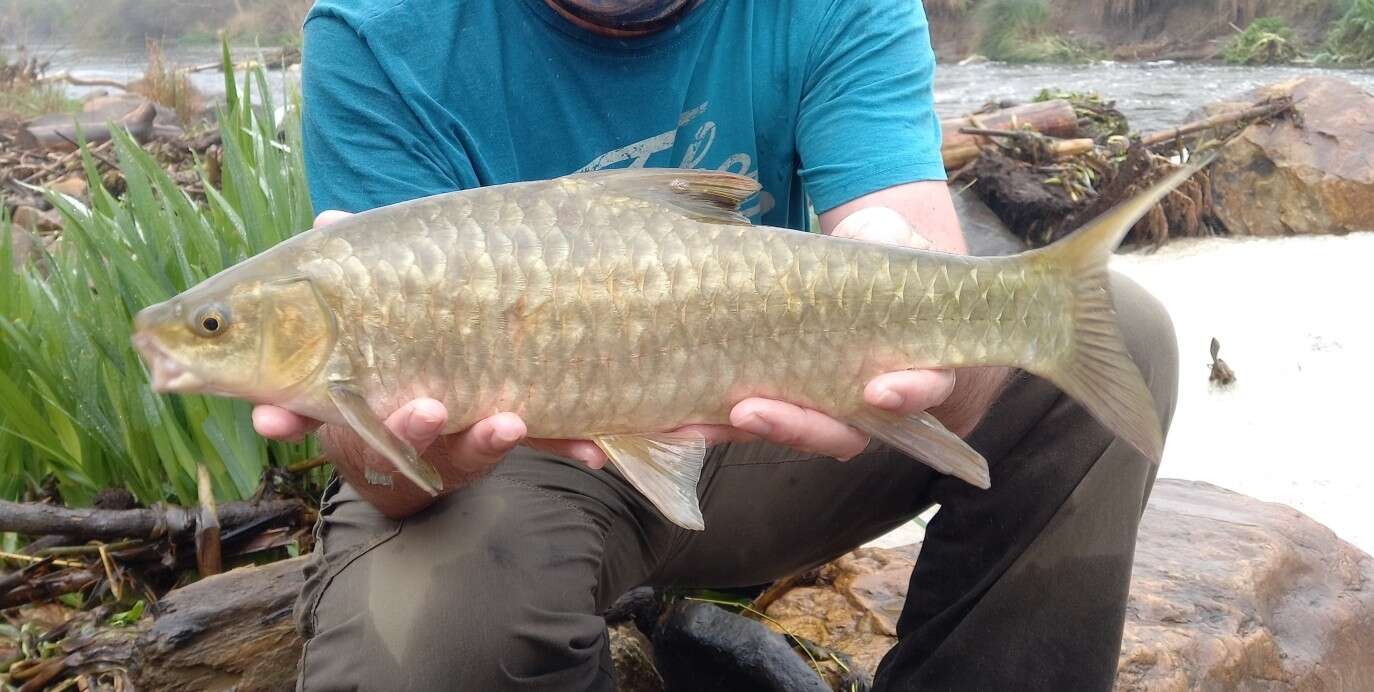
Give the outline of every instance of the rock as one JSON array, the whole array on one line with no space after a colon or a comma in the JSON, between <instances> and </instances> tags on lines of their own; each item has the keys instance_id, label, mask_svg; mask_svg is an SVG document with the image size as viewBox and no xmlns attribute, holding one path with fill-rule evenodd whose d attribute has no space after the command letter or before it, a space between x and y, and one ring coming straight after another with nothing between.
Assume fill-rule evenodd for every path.
<instances>
[{"instance_id":1,"label":"rock","mask_svg":"<svg viewBox=\"0 0 1374 692\"><path fill-rule=\"evenodd\" d=\"M16 135L15 143L21 148L42 148L57 151L73 151L83 135L88 144L95 144L111 139L110 123L129 129L130 136L140 143L148 141L152 134L157 112L156 105L145 101L136 109L118 118L104 117L103 113L62 113L43 116L27 122Z\"/></svg>"},{"instance_id":2,"label":"rock","mask_svg":"<svg viewBox=\"0 0 1374 692\"><path fill-rule=\"evenodd\" d=\"M16 223L11 226L11 238L10 243L12 263L13 268L17 270L32 262L37 254L37 248L40 242L30 231Z\"/></svg>"},{"instance_id":3,"label":"rock","mask_svg":"<svg viewBox=\"0 0 1374 692\"><path fill-rule=\"evenodd\" d=\"M829 692L829 688L780 635L756 621L737 615L711 604L681 599L671 607L652 637L657 667L669 692L705 690L720 692Z\"/></svg>"},{"instance_id":4,"label":"rock","mask_svg":"<svg viewBox=\"0 0 1374 692\"><path fill-rule=\"evenodd\" d=\"M61 229L61 214L53 210L41 211L35 207L24 205L16 208L11 216L13 226L22 228L37 233L44 233Z\"/></svg>"},{"instance_id":5,"label":"rock","mask_svg":"<svg viewBox=\"0 0 1374 692\"><path fill-rule=\"evenodd\" d=\"M1251 125L1226 147L1210 173L1217 216L1231 234L1263 236L1294 234L1335 233L1374 229L1374 95L1336 77L1312 76L1266 86L1244 97L1245 103L1220 103L1207 107L1204 116L1251 104L1258 99L1276 96L1293 96L1295 117Z\"/></svg>"},{"instance_id":6,"label":"rock","mask_svg":"<svg viewBox=\"0 0 1374 692\"><path fill-rule=\"evenodd\" d=\"M115 96L107 96L87 99L82 105L82 112L88 114L90 119L101 121L108 120L119 120L140 109L150 100L135 94L122 94ZM176 111L161 104L153 103L155 114L153 123L155 127L174 127L178 128L182 125Z\"/></svg>"},{"instance_id":7,"label":"rock","mask_svg":"<svg viewBox=\"0 0 1374 692\"><path fill-rule=\"evenodd\" d=\"M977 256L989 256L1014 254L1028 249L1025 243L1011 232L996 214L968 187L960 185L952 186L950 190L956 212L970 250L970 254Z\"/></svg>"},{"instance_id":8,"label":"rock","mask_svg":"<svg viewBox=\"0 0 1374 692\"><path fill-rule=\"evenodd\" d=\"M71 197L80 198L84 197L87 193L88 187L87 181L84 177L76 175L71 175L46 185L49 189Z\"/></svg>"},{"instance_id":9,"label":"rock","mask_svg":"<svg viewBox=\"0 0 1374 692\"><path fill-rule=\"evenodd\" d=\"M1189 690L1374 690L1374 590L1374 560L1307 517L1286 506L1262 502L1204 483L1165 479L1157 482L1140 529L1116 690L1136 692L1169 692ZM817 586L792 589L766 611L787 630L852 656L858 665L873 667L896 641L891 625L905 595L912 559L911 549L862 548L824 567Z\"/></svg>"},{"instance_id":10,"label":"rock","mask_svg":"<svg viewBox=\"0 0 1374 692\"><path fill-rule=\"evenodd\" d=\"M652 645L633 623L627 622L609 627L609 642L617 692L664 692L664 682L654 665Z\"/></svg>"},{"instance_id":11,"label":"rock","mask_svg":"<svg viewBox=\"0 0 1374 692\"><path fill-rule=\"evenodd\" d=\"M1201 689L1330 690L1374 690L1374 590L1374 559L1336 537L1331 531L1289 507L1259 501L1204 483L1170 480L1158 482L1148 507L1137 550L1117 690L1166 692Z\"/></svg>"},{"instance_id":12,"label":"rock","mask_svg":"<svg viewBox=\"0 0 1374 692\"><path fill-rule=\"evenodd\" d=\"M906 596L908 583L918 550L918 545L894 549L867 547L856 550L823 567L816 585L792 589L771 605L765 613L776 622L775 629L788 632L847 654L871 676L881 659L896 641L896 621Z\"/></svg>"}]
</instances>

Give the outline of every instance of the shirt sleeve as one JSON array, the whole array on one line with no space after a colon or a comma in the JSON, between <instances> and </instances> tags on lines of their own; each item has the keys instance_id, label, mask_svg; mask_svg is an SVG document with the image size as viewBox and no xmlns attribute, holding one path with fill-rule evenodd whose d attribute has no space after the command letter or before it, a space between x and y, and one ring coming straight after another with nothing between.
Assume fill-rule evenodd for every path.
<instances>
[{"instance_id":1,"label":"shirt sleeve","mask_svg":"<svg viewBox=\"0 0 1374 692\"><path fill-rule=\"evenodd\" d=\"M947 179L940 152L942 133L934 110L933 81L935 61L922 2L911 0L834 0L819 24L806 65L796 134L802 179L818 214L867 194L908 182Z\"/></svg>"},{"instance_id":2,"label":"shirt sleeve","mask_svg":"<svg viewBox=\"0 0 1374 692\"><path fill-rule=\"evenodd\" d=\"M302 69L302 133L308 183L316 213L329 209L356 212L458 189L442 155L420 135L425 131L358 31L344 18L316 10L305 23Z\"/></svg>"}]
</instances>

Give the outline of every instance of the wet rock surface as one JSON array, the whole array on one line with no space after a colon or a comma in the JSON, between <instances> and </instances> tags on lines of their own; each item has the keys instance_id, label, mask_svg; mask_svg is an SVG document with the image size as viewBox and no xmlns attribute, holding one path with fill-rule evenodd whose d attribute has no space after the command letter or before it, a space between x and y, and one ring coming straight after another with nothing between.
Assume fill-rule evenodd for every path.
<instances>
[{"instance_id":1,"label":"wet rock surface","mask_svg":"<svg viewBox=\"0 0 1374 692\"><path fill-rule=\"evenodd\" d=\"M1026 250L1027 246L1021 239L1014 235L994 212L967 186L951 186L950 192L959 221L969 247L970 254L977 256L997 256L1014 254Z\"/></svg>"},{"instance_id":2,"label":"wet rock surface","mask_svg":"<svg viewBox=\"0 0 1374 692\"><path fill-rule=\"evenodd\" d=\"M1314 75L1268 86L1232 101L1205 107L1203 116L1238 108L1265 97L1290 96L1294 99L1294 116L1249 127L1227 146L1210 172L1216 215L1231 234L1263 236L1346 232L1374 229L1374 95L1340 78Z\"/></svg>"},{"instance_id":3,"label":"wet rock surface","mask_svg":"<svg viewBox=\"0 0 1374 692\"><path fill-rule=\"evenodd\" d=\"M609 627L609 642L617 692L664 692L664 683L654 664L653 650L650 642L632 622L626 622Z\"/></svg>"},{"instance_id":4,"label":"wet rock surface","mask_svg":"<svg viewBox=\"0 0 1374 692\"><path fill-rule=\"evenodd\" d=\"M775 621L774 629L788 632L847 654L871 677L881 659L896 642L896 622L906 597L908 584L919 546L893 549L861 548L823 567L815 584L792 589L771 605L765 613Z\"/></svg>"},{"instance_id":5,"label":"wet rock surface","mask_svg":"<svg viewBox=\"0 0 1374 692\"><path fill-rule=\"evenodd\" d=\"M1218 689L1307 690L1374 690L1374 559L1336 537L1331 531L1287 506L1262 502L1204 483L1160 481L1148 507L1137 552L1117 689L1155 692Z\"/></svg>"},{"instance_id":6,"label":"wet rock surface","mask_svg":"<svg viewBox=\"0 0 1374 692\"><path fill-rule=\"evenodd\" d=\"M1204 483L1165 479L1157 482L1140 531L1117 684L1117 690L1164 692L1191 690L1374 690L1374 581L1374 559L1339 539L1329 530L1289 507L1260 501ZM769 607L767 614L789 631L849 655L871 672L895 641L894 621L904 599L915 546L897 550L862 548L824 567L816 585L794 588Z\"/></svg>"}]
</instances>

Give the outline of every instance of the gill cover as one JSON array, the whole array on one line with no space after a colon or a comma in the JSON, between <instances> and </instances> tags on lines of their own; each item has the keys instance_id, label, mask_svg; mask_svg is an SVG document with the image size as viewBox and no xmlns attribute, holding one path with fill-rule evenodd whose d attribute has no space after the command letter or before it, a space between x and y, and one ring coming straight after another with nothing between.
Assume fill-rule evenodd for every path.
<instances>
[{"instance_id":1,"label":"gill cover","mask_svg":"<svg viewBox=\"0 0 1374 692\"><path fill-rule=\"evenodd\" d=\"M261 289L261 306L260 313L262 338L259 346L258 385L261 391L281 391L293 388L310 380L319 373L327 361L337 337L338 327L333 315L310 280L304 276L266 282Z\"/></svg>"}]
</instances>

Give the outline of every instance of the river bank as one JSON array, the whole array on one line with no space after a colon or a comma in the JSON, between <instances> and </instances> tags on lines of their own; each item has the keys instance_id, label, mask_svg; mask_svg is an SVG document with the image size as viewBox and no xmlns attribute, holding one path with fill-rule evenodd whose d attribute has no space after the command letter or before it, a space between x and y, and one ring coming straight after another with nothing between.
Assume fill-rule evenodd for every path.
<instances>
[{"instance_id":1,"label":"river bank","mask_svg":"<svg viewBox=\"0 0 1374 692\"><path fill-rule=\"evenodd\" d=\"M1138 131L1154 130L1182 122L1190 112L1219 97L1241 93L1262 85L1306 75L1331 74L1374 91L1374 70L1335 69L1311 66L1234 66L1210 62L1140 61L1101 61L1084 64L1043 64L1021 65L994 63L962 65L951 59L942 59L935 71L935 104L940 117L954 117L977 110L989 101L1027 100L1043 89L1095 91L1114 101ZM29 53L51 62L50 72L66 71L84 79L130 82L141 77L147 67L147 51L142 47L115 48L46 44L28 46ZM162 46L170 67L182 67L218 61L218 46L169 44ZM191 84L210 98L221 99L224 94L223 76L216 71L188 74ZM275 46L239 45L230 47L235 60L246 60L258 54L271 55L280 49ZM280 94L285 76L280 69L265 72L270 89ZM66 93L77 100L100 87L69 86ZM0 50L13 54L15 46L2 46Z\"/></svg>"}]
</instances>

